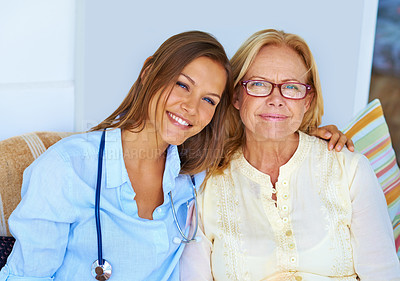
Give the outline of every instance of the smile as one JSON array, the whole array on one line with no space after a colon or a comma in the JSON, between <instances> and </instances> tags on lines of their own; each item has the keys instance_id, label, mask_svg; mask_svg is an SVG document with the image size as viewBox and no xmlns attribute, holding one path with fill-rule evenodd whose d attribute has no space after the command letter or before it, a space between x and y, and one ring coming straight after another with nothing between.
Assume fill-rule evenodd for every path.
<instances>
[{"instance_id":1,"label":"smile","mask_svg":"<svg viewBox=\"0 0 400 281\"><path fill-rule=\"evenodd\" d=\"M167 112L168 116L179 124L183 126L190 127L188 126L192 126L189 122L179 117L168 111Z\"/></svg>"},{"instance_id":2,"label":"smile","mask_svg":"<svg viewBox=\"0 0 400 281\"><path fill-rule=\"evenodd\" d=\"M260 114L260 117L266 120L277 121L282 121L287 119L288 117L289 116L278 114Z\"/></svg>"}]
</instances>

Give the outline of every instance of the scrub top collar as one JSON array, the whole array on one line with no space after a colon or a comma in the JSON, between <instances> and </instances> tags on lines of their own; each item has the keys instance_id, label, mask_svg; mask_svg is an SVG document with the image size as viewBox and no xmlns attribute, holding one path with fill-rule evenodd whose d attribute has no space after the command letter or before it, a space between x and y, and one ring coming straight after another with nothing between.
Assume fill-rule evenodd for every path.
<instances>
[{"instance_id":1,"label":"scrub top collar","mask_svg":"<svg viewBox=\"0 0 400 281\"><path fill-rule=\"evenodd\" d=\"M115 188L120 186L129 181L129 177L128 176L123 158L122 146L121 137L121 130L118 128L116 129L107 130L105 136L105 147L103 159L103 174L105 176L105 188ZM103 175L103 181L104 177Z\"/></svg>"}]
</instances>

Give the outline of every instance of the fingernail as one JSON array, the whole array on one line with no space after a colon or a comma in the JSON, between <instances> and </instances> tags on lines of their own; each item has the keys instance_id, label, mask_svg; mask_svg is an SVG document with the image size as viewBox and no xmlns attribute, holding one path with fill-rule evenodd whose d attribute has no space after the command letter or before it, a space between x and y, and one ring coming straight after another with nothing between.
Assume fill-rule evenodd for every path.
<instances>
[{"instance_id":1,"label":"fingernail","mask_svg":"<svg viewBox=\"0 0 400 281\"><path fill-rule=\"evenodd\" d=\"M326 138L330 138L332 135L330 132L326 132L325 135Z\"/></svg>"},{"instance_id":2,"label":"fingernail","mask_svg":"<svg viewBox=\"0 0 400 281\"><path fill-rule=\"evenodd\" d=\"M336 148L337 151L339 151L343 148L342 147L341 145L337 145Z\"/></svg>"}]
</instances>

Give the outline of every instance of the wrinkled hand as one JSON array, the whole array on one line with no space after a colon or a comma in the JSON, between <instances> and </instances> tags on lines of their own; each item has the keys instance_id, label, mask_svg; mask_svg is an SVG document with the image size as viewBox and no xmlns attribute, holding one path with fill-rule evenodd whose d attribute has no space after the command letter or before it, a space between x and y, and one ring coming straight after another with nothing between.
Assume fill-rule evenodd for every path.
<instances>
[{"instance_id":1,"label":"wrinkled hand","mask_svg":"<svg viewBox=\"0 0 400 281\"><path fill-rule=\"evenodd\" d=\"M354 145L351 139L348 139L345 134L344 134L334 125L328 125L326 126L320 127L313 131L311 134L322 139L329 140L328 147L329 150L335 149L337 152L341 151L345 144L350 151L354 151Z\"/></svg>"}]
</instances>

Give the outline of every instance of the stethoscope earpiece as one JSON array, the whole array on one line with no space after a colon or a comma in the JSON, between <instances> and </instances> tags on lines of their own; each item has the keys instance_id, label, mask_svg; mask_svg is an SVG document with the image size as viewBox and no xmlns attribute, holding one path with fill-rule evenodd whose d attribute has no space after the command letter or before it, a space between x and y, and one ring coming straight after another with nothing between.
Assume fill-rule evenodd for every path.
<instances>
[{"instance_id":1,"label":"stethoscope earpiece","mask_svg":"<svg viewBox=\"0 0 400 281\"><path fill-rule=\"evenodd\" d=\"M177 237L175 237L173 238L173 242L176 244L186 243L187 244L193 242L199 242L203 239L199 236L196 236L190 240L186 241L181 238Z\"/></svg>"}]
</instances>

